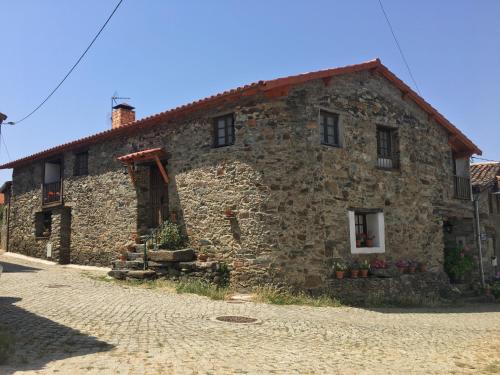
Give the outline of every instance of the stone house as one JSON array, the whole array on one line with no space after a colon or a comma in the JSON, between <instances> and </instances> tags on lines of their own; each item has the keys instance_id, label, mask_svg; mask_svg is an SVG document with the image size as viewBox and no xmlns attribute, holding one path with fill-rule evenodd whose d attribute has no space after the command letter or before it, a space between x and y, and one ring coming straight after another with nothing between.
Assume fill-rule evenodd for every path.
<instances>
[{"instance_id":1,"label":"stone house","mask_svg":"<svg viewBox=\"0 0 500 375\"><path fill-rule=\"evenodd\" d=\"M445 241L456 241L461 232L443 232L443 221L471 231L473 218L469 174L469 156L482 153L464 134L376 59L365 63L254 83L138 120L133 107L123 103L114 108L112 129L46 150L0 166L13 169L9 240L9 250L37 257L82 264L107 265L116 258L120 247L136 233L158 225L159 221L176 217L193 248L206 251L213 258L231 265L231 281L240 286L279 281L307 288L325 287L330 274L330 260L337 258L351 260L378 256L387 260L410 259L426 262L431 272L442 273ZM367 236L372 238L371 244L356 240ZM228 219L224 213L229 208L236 216Z\"/></svg>"},{"instance_id":2,"label":"stone house","mask_svg":"<svg viewBox=\"0 0 500 375\"><path fill-rule=\"evenodd\" d=\"M478 195L479 203L479 218L481 238L482 242L483 264L486 279L492 279L500 270L498 266L498 258L500 258L500 166L500 162L484 162L482 163L473 163L470 167L471 180L474 193Z\"/></svg>"}]
</instances>

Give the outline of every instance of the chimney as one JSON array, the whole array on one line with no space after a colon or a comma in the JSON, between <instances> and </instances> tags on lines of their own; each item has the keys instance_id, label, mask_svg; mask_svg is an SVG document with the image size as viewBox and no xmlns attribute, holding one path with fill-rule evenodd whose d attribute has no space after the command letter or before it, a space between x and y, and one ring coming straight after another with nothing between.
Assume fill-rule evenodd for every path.
<instances>
[{"instance_id":1,"label":"chimney","mask_svg":"<svg viewBox=\"0 0 500 375\"><path fill-rule=\"evenodd\" d=\"M122 103L113 107L112 116L112 129L118 128L124 125L135 121L135 108L126 103Z\"/></svg>"}]
</instances>

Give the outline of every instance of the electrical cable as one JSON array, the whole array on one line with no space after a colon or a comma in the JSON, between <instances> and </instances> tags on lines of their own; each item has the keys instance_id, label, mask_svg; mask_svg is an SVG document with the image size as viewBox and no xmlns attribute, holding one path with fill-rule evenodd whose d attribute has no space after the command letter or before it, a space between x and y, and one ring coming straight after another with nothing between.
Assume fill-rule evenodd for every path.
<instances>
[{"instance_id":1,"label":"electrical cable","mask_svg":"<svg viewBox=\"0 0 500 375\"><path fill-rule=\"evenodd\" d=\"M17 121L13 121L6 123L11 125L18 124L28 118L40 109L50 98L59 88L69 76L77 66L89 50L100 35L115 13L123 1L124 0L120 0L117 4L112 12L109 16L106 21L99 30L88 46L68 72L60 82L38 106L24 117Z\"/></svg>"},{"instance_id":2,"label":"electrical cable","mask_svg":"<svg viewBox=\"0 0 500 375\"><path fill-rule=\"evenodd\" d=\"M414 77L411 70L409 65L398 40L392 26L388 16L383 6L382 1L383 0L378 0L380 7L389 27L397 47L404 62L414 85L416 89L420 96L422 96L422 95Z\"/></svg>"}]
</instances>

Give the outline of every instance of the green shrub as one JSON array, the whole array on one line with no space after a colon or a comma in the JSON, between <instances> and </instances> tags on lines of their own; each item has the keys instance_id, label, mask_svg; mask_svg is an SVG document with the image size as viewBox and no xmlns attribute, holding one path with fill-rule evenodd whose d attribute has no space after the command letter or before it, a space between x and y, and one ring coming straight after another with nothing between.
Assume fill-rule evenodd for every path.
<instances>
[{"instance_id":1,"label":"green shrub","mask_svg":"<svg viewBox=\"0 0 500 375\"><path fill-rule=\"evenodd\" d=\"M184 242L183 237L181 233L178 225L169 221L165 221L162 225L159 234L159 239L158 241L161 248L174 250L182 247Z\"/></svg>"},{"instance_id":2,"label":"green shrub","mask_svg":"<svg viewBox=\"0 0 500 375\"><path fill-rule=\"evenodd\" d=\"M491 287L491 291L495 298L500 299L500 283L498 282L496 283L494 283Z\"/></svg>"},{"instance_id":3,"label":"green shrub","mask_svg":"<svg viewBox=\"0 0 500 375\"><path fill-rule=\"evenodd\" d=\"M444 268L447 273L451 278L456 279L461 279L463 276L472 271L476 263L470 247L458 246L451 249L450 248L445 250L444 264Z\"/></svg>"}]
</instances>

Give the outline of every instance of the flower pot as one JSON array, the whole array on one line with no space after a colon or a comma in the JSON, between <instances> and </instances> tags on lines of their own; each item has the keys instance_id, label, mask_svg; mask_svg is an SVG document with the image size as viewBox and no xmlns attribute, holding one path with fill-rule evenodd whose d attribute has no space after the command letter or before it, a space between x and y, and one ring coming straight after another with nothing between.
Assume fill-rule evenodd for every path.
<instances>
[{"instance_id":1,"label":"flower pot","mask_svg":"<svg viewBox=\"0 0 500 375\"><path fill-rule=\"evenodd\" d=\"M400 273L402 274L406 273L407 269L407 267L397 267Z\"/></svg>"},{"instance_id":2,"label":"flower pot","mask_svg":"<svg viewBox=\"0 0 500 375\"><path fill-rule=\"evenodd\" d=\"M197 259L203 262L206 262L208 259L208 255L206 254L198 254L197 258L199 258Z\"/></svg>"},{"instance_id":3,"label":"flower pot","mask_svg":"<svg viewBox=\"0 0 500 375\"><path fill-rule=\"evenodd\" d=\"M408 273L413 274L416 272L416 267L414 266L409 266L408 269Z\"/></svg>"},{"instance_id":4,"label":"flower pot","mask_svg":"<svg viewBox=\"0 0 500 375\"><path fill-rule=\"evenodd\" d=\"M361 247L361 241L360 240L356 240L356 247Z\"/></svg>"},{"instance_id":5,"label":"flower pot","mask_svg":"<svg viewBox=\"0 0 500 375\"><path fill-rule=\"evenodd\" d=\"M368 271L370 270L366 269L360 269L360 277L363 278L367 278L368 276Z\"/></svg>"},{"instance_id":6,"label":"flower pot","mask_svg":"<svg viewBox=\"0 0 500 375\"><path fill-rule=\"evenodd\" d=\"M351 270L351 278L358 278L359 270L360 269L355 269Z\"/></svg>"},{"instance_id":7,"label":"flower pot","mask_svg":"<svg viewBox=\"0 0 500 375\"><path fill-rule=\"evenodd\" d=\"M344 277L344 273L346 272L342 271L335 271L335 275L336 279L343 279Z\"/></svg>"},{"instance_id":8,"label":"flower pot","mask_svg":"<svg viewBox=\"0 0 500 375\"><path fill-rule=\"evenodd\" d=\"M373 239L366 239L365 242L365 246L368 247L373 247Z\"/></svg>"}]
</instances>

